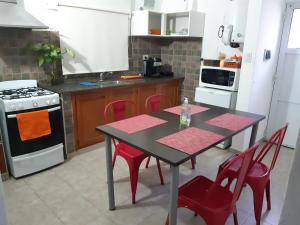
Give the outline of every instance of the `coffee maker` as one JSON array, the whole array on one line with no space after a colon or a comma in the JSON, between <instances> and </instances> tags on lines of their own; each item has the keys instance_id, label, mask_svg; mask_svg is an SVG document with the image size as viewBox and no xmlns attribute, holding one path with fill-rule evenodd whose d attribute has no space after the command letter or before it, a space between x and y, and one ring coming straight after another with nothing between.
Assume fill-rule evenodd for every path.
<instances>
[{"instance_id":1,"label":"coffee maker","mask_svg":"<svg viewBox=\"0 0 300 225\"><path fill-rule=\"evenodd\" d=\"M148 56L144 56L143 58L144 64L144 69L143 73L145 77L157 77L161 76L160 73L162 66L162 61L161 59L157 57L153 57L153 58Z\"/></svg>"}]
</instances>

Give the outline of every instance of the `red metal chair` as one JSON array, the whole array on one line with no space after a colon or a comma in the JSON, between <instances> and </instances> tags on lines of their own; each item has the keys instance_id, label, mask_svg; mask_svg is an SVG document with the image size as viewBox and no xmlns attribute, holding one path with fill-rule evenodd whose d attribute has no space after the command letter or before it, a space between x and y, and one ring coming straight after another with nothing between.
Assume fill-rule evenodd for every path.
<instances>
[{"instance_id":1,"label":"red metal chair","mask_svg":"<svg viewBox=\"0 0 300 225\"><path fill-rule=\"evenodd\" d=\"M157 94L147 97L147 98L145 102L145 109L147 113L158 112L163 110L164 109L172 106L171 102L167 96L162 94ZM191 159L192 169L195 169L196 159L197 158L193 158ZM147 169L148 167L150 162L151 156L149 156L147 160L146 167Z\"/></svg>"},{"instance_id":2,"label":"red metal chair","mask_svg":"<svg viewBox=\"0 0 300 225\"><path fill-rule=\"evenodd\" d=\"M246 178L245 183L249 184L253 192L254 206L255 216L257 225L260 225L261 216L263 204L264 193L266 190L267 206L268 210L271 210L270 184L270 173L274 167L280 151L281 147L288 125L288 124L276 131L268 141L264 145L252 162L252 166L248 173ZM227 187L229 187L233 179L237 177L238 171L241 166L241 160L236 161L235 158L239 155L233 155L223 163L219 166L219 173L230 163L231 165L228 172L228 182ZM262 161L267 154L274 145L276 145L272 161L270 167L263 163ZM232 160L235 160L234 164L231 163Z\"/></svg>"},{"instance_id":3,"label":"red metal chair","mask_svg":"<svg viewBox=\"0 0 300 225\"><path fill-rule=\"evenodd\" d=\"M125 159L129 167L132 198L132 202L134 205L136 201L135 199L137 187L139 168L143 160L149 156L141 151L124 143L118 141L113 138L113 143L115 147L115 150L112 163L114 168L117 156L120 156ZM126 100L117 100L119 101L114 101L106 105L104 112L104 118L106 123L108 123L128 118L136 115L136 110L135 105L132 101ZM157 158L156 162L157 162L158 171L161 183L164 184L164 182L162 174L159 160Z\"/></svg>"},{"instance_id":4,"label":"red metal chair","mask_svg":"<svg viewBox=\"0 0 300 225\"><path fill-rule=\"evenodd\" d=\"M233 213L234 219L234 224L238 225L236 202L238 199L242 189L246 175L250 167L251 161L258 146L257 144L238 156L233 160L223 169L214 182L207 178L202 176L198 176L193 179L179 188L178 204L178 208L187 208L193 211L196 215L200 215L208 225L224 225L228 217ZM227 178L227 173L231 165L237 161L241 161L242 165L238 172L237 179L233 193L228 188L221 185L222 181ZM166 225L169 225L169 215L167 218Z\"/></svg>"}]
</instances>

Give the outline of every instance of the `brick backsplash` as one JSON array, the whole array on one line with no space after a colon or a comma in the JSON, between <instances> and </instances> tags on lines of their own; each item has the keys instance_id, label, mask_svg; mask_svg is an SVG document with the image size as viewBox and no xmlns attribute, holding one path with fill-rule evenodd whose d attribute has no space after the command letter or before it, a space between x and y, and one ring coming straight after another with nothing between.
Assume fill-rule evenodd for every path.
<instances>
[{"instance_id":1,"label":"brick backsplash","mask_svg":"<svg viewBox=\"0 0 300 225\"><path fill-rule=\"evenodd\" d=\"M185 76L185 79L183 83L181 93L182 97L188 97L192 102L195 94L195 89L198 85L199 81L199 75L201 63L202 38L169 38L143 37L129 37L129 66L131 70L136 71L143 71L143 63L142 56L145 54L155 57L160 57L163 63L171 65L173 72L176 74Z\"/></svg>"},{"instance_id":2,"label":"brick backsplash","mask_svg":"<svg viewBox=\"0 0 300 225\"><path fill-rule=\"evenodd\" d=\"M46 80L47 76L42 68L38 67L34 53L28 48L32 43L43 42L47 42L52 43L58 46L60 45L58 32L42 31L34 31L27 29L0 28L0 81L26 79Z\"/></svg>"}]
</instances>

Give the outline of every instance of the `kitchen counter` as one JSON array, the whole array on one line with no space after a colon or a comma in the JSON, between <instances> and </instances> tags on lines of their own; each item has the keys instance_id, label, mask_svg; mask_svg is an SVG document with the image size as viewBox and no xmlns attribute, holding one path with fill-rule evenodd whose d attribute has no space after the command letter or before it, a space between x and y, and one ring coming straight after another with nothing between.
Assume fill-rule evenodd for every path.
<instances>
[{"instance_id":1,"label":"kitchen counter","mask_svg":"<svg viewBox=\"0 0 300 225\"><path fill-rule=\"evenodd\" d=\"M47 89L60 94L77 92L93 90L100 89L117 87L121 87L135 85L151 84L160 83L166 81L179 80L183 80L185 76L175 75L170 77L152 78L135 79L129 80L122 80L115 78L106 79L105 81L100 82L94 77L85 77L65 79L64 83L56 85L51 85L44 82L39 82L39 86L43 88ZM94 86L86 86L80 85L80 82L95 82L98 84Z\"/></svg>"},{"instance_id":2,"label":"kitchen counter","mask_svg":"<svg viewBox=\"0 0 300 225\"><path fill-rule=\"evenodd\" d=\"M114 100L123 99L128 99L136 103L136 109L138 114L145 113L145 101L148 96L159 93L168 96L169 99L172 105L178 105L180 101L181 86L185 76L176 75L171 77L153 78L149 78L126 80L120 80L118 75L114 75L99 83L97 76L85 76L66 78L64 83L62 84L52 86L44 82L39 82L39 86L60 94L61 98L65 137L65 144L67 155L71 154L77 150L99 142L103 141L103 135L95 130L95 127L104 124L103 116L105 105ZM79 84L81 82L97 82L96 86L83 86Z\"/></svg>"}]
</instances>

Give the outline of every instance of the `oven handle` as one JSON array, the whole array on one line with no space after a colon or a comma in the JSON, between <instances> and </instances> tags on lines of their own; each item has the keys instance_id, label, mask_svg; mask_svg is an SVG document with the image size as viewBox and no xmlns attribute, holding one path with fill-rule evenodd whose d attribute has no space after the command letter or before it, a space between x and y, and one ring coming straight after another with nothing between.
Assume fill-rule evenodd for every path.
<instances>
[{"instance_id":1,"label":"oven handle","mask_svg":"<svg viewBox=\"0 0 300 225\"><path fill-rule=\"evenodd\" d=\"M51 112L56 111L61 109L61 107L59 106L57 107L56 107L48 109L48 112ZM16 118L16 114L10 114L12 115L8 115L7 118Z\"/></svg>"}]
</instances>

